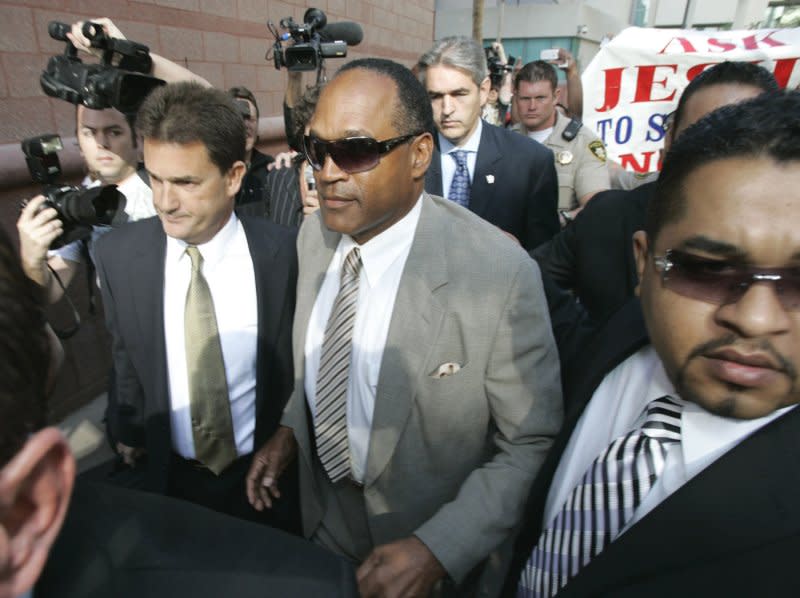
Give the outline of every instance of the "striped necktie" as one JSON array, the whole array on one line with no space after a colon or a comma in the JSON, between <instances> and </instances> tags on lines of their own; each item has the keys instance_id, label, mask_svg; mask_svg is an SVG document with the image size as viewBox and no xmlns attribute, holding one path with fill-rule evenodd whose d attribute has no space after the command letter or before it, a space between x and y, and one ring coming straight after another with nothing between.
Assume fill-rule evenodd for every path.
<instances>
[{"instance_id":1,"label":"striped necktie","mask_svg":"<svg viewBox=\"0 0 800 598\"><path fill-rule=\"evenodd\" d=\"M351 473L347 424L347 393L352 346L352 336L357 308L360 272L362 265L359 248L355 247L349 252L342 267L340 287L326 326L317 377L315 413L315 432L318 456L331 481L335 483Z\"/></svg>"},{"instance_id":2,"label":"striped necktie","mask_svg":"<svg viewBox=\"0 0 800 598\"><path fill-rule=\"evenodd\" d=\"M655 400L647 405L642 425L625 435L614 440L593 462L548 528L543 531L522 573L518 586L517 598L554 596L584 566L611 543L623 529L664 468L666 450L670 444L680 441L681 406L668 395Z\"/></svg>"}]
</instances>

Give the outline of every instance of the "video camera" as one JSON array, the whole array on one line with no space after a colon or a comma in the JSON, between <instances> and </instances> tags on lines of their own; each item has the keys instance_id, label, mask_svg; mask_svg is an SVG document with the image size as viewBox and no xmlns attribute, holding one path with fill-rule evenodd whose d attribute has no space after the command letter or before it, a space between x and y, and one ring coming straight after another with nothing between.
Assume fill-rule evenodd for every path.
<instances>
[{"instance_id":1,"label":"video camera","mask_svg":"<svg viewBox=\"0 0 800 598\"><path fill-rule=\"evenodd\" d=\"M57 184L56 180L62 173L57 154L63 147L60 137L56 135L42 135L36 137L24 139L21 144L32 180L43 184L42 195L46 196L42 207L51 207L55 209L63 226L63 233L51 243L51 248L57 248L76 240L88 237L94 225L110 225L118 223L116 219L118 214L123 215L126 200L123 194L118 191L116 185L108 185L84 189L74 186Z\"/></svg>"},{"instance_id":2,"label":"video camera","mask_svg":"<svg viewBox=\"0 0 800 598\"><path fill-rule=\"evenodd\" d=\"M485 50L491 86L496 89L500 88L505 74L512 72L516 60L514 56L509 56L507 63L503 63L498 53L493 47L489 46L484 48Z\"/></svg>"},{"instance_id":3,"label":"video camera","mask_svg":"<svg viewBox=\"0 0 800 598\"><path fill-rule=\"evenodd\" d=\"M302 24L298 24L290 17L282 18L279 23L286 33L279 33L271 21L267 25L276 40L272 48L272 53L276 70L284 67L290 71L316 71L320 74L324 58L339 58L347 56L347 45L356 46L363 40L363 30L357 23L345 22L327 25L327 18L323 11L315 8L309 8L304 15ZM283 49L281 42L290 39L295 40L293 45Z\"/></svg>"},{"instance_id":4,"label":"video camera","mask_svg":"<svg viewBox=\"0 0 800 598\"><path fill-rule=\"evenodd\" d=\"M147 75L153 66L148 47L133 41L108 37L100 25L90 22L83 23L82 33L90 40L91 46L103 50L100 64L85 64L78 56L77 48L66 38L71 26L52 20L47 28L51 38L67 42L64 55L50 57L46 70L40 76L41 89L48 95L76 104L82 104L91 109L102 109L112 107L124 113L132 113L136 111L144 99L154 88L166 84L163 80Z\"/></svg>"}]
</instances>

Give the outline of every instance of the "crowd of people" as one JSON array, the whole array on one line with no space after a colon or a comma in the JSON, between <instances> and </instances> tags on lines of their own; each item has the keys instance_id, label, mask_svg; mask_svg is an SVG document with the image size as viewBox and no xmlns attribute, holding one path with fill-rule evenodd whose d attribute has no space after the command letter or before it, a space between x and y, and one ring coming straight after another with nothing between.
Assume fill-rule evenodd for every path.
<instances>
[{"instance_id":1,"label":"crowd of people","mask_svg":"<svg viewBox=\"0 0 800 598\"><path fill-rule=\"evenodd\" d=\"M771 73L750 63L720 62L691 80L672 115L658 179L629 191L612 189L603 143L580 123L580 101L560 106L556 67L542 60L523 65L514 76L510 128L482 119L493 88L483 46L468 37L450 37L435 42L411 70L390 60L370 57L345 63L325 84L286 94L287 136L301 151L284 167L256 150L258 113L255 97L243 86L225 92L158 56L153 64L167 84L152 91L135 114L76 108L77 135L93 184L117 184L126 197L124 223L53 252L48 247L64 232L57 211L32 198L19 217L20 253L0 235L0 459L0 597L23 595L36 583L36 596L254 595L396 596L795 595L800 583L791 562L800 543L792 463L797 463L800 389L800 234L791 214L800 210L800 94L780 90ZM45 425L46 400L60 347L44 319L43 302L55 301L81 258L95 265L112 347L106 428L119 460L112 469L75 481L75 463L61 435ZM79 51L92 51L77 23L69 36ZM562 50L560 62L575 86L576 61ZM112 22L100 19L109 36L123 36Z\"/></svg>"}]
</instances>

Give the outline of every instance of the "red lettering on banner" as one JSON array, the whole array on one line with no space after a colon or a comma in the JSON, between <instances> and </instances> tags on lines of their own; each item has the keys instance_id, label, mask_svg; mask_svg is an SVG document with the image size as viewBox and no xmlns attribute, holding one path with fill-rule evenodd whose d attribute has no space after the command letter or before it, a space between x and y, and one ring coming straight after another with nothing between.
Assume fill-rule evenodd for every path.
<instances>
[{"instance_id":1,"label":"red lettering on banner","mask_svg":"<svg viewBox=\"0 0 800 598\"><path fill-rule=\"evenodd\" d=\"M715 64L719 64L716 62L711 63L703 63L690 67L687 71L687 76L686 74L687 81L691 81L693 79L707 68Z\"/></svg>"},{"instance_id":2,"label":"red lettering on banner","mask_svg":"<svg viewBox=\"0 0 800 598\"><path fill-rule=\"evenodd\" d=\"M623 168L630 170L632 170L637 173L646 173L651 171L650 166L652 158L657 152L655 151L641 152L643 160L641 164L636 160L636 154L631 153L627 154L619 154L619 161Z\"/></svg>"},{"instance_id":3,"label":"red lettering on banner","mask_svg":"<svg viewBox=\"0 0 800 598\"><path fill-rule=\"evenodd\" d=\"M667 49L669 48L672 43L677 41L681 46L683 52L688 53L698 52L697 51L690 41L686 38L680 37L675 38L671 38L670 41L657 53L662 54L667 53Z\"/></svg>"},{"instance_id":4,"label":"red lettering on banner","mask_svg":"<svg viewBox=\"0 0 800 598\"><path fill-rule=\"evenodd\" d=\"M787 44L771 38L773 34L778 33L775 31L771 31L759 40L755 35L748 36L742 39L744 49L749 50L758 50L760 42L772 47L779 47L787 45Z\"/></svg>"},{"instance_id":5,"label":"red lettering on banner","mask_svg":"<svg viewBox=\"0 0 800 598\"><path fill-rule=\"evenodd\" d=\"M622 73L626 67L619 67L604 70L605 90L603 106L599 108L594 108L598 112L605 112L614 109L619 102L621 86Z\"/></svg>"},{"instance_id":6,"label":"red lettering on banner","mask_svg":"<svg viewBox=\"0 0 800 598\"><path fill-rule=\"evenodd\" d=\"M781 88L786 88L798 58L783 58L775 60L774 75L778 83Z\"/></svg>"},{"instance_id":7,"label":"red lettering on banner","mask_svg":"<svg viewBox=\"0 0 800 598\"><path fill-rule=\"evenodd\" d=\"M667 97L653 98L654 85L658 85L666 89L667 78L654 80L656 69L664 67L672 70L673 73L677 72L677 64L667 64L665 65L641 65L637 67L637 80L635 96L632 103L653 102L672 101L675 95L675 88Z\"/></svg>"},{"instance_id":8,"label":"red lettering on banner","mask_svg":"<svg viewBox=\"0 0 800 598\"><path fill-rule=\"evenodd\" d=\"M725 52L733 50L736 48L736 44L729 41L713 38L708 39L709 51L713 53L715 47L719 48L721 52Z\"/></svg>"}]
</instances>

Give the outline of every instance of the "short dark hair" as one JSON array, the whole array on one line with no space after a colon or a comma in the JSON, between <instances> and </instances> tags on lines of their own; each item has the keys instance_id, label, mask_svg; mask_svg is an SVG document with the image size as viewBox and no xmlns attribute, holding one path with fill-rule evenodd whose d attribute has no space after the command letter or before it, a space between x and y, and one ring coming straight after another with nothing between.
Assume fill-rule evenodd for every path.
<instances>
[{"instance_id":1,"label":"short dark hair","mask_svg":"<svg viewBox=\"0 0 800 598\"><path fill-rule=\"evenodd\" d=\"M348 71L360 69L376 72L393 80L397 90L397 101L392 118L392 123L400 135L424 132L435 132L431 103L426 91L420 82L409 69L402 65L390 60L378 58L364 58L347 63L338 70L334 78Z\"/></svg>"},{"instance_id":2,"label":"short dark hair","mask_svg":"<svg viewBox=\"0 0 800 598\"><path fill-rule=\"evenodd\" d=\"M688 176L702 166L714 161L732 158L750 158L767 157L781 163L800 160L800 93L796 92L762 94L750 100L721 107L700 119L685 130L675 141L665 159L657 182L654 197L649 203L645 229L652 247L659 233L664 226L681 218L686 212L685 183Z\"/></svg>"},{"instance_id":3,"label":"short dark hair","mask_svg":"<svg viewBox=\"0 0 800 598\"><path fill-rule=\"evenodd\" d=\"M46 386L51 358L41 291L23 272L19 258L6 231L0 226L0 467L4 466L22 447L29 435L44 427L47 413Z\"/></svg>"},{"instance_id":4,"label":"short dark hair","mask_svg":"<svg viewBox=\"0 0 800 598\"><path fill-rule=\"evenodd\" d=\"M514 80L514 88L518 90L520 82L525 82L534 83L540 81L548 81L551 85L553 91L558 87L558 76L555 67L549 63L541 60L537 60L525 64L517 73Z\"/></svg>"},{"instance_id":5,"label":"short dark hair","mask_svg":"<svg viewBox=\"0 0 800 598\"><path fill-rule=\"evenodd\" d=\"M259 107L253 92L246 87L242 86L234 86L229 89L227 93L234 99L241 99L250 101L255 108L256 114L256 119L258 119L260 115Z\"/></svg>"},{"instance_id":6,"label":"short dark hair","mask_svg":"<svg viewBox=\"0 0 800 598\"><path fill-rule=\"evenodd\" d=\"M773 74L763 67L748 62L732 61L726 61L714 65L706 69L693 78L683 90L673 115L672 127L677 127L683 115L687 101L695 94L701 90L714 85L737 84L758 88L765 92L775 93L781 90Z\"/></svg>"},{"instance_id":7,"label":"short dark hair","mask_svg":"<svg viewBox=\"0 0 800 598\"><path fill-rule=\"evenodd\" d=\"M157 88L144 100L137 117L137 129L144 139L181 144L200 142L206 147L211 161L225 174L234 163L245 159L246 132L242 117L232 98L223 91L206 87L194 82L178 82Z\"/></svg>"}]
</instances>

